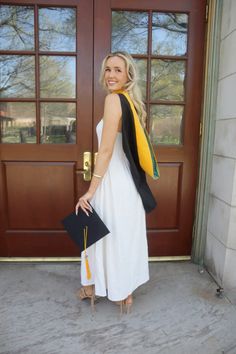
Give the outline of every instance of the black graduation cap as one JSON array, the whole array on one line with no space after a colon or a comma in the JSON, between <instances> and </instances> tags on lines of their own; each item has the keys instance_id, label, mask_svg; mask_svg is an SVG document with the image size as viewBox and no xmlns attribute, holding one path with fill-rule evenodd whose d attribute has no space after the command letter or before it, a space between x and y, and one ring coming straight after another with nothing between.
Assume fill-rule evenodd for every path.
<instances>
[{"instance_id":1,"label":"black graduation cap","mask_svg":"<svg viewBox=\"0 0 236 354\"><path fill-rule=\"evenodd\" d=\"M110 232L109 230L101 219L96 212L92 206L92 212L88 211L89 217L80 207L78 210L78 215L74 212L71 213L62 220L62 223L73 241L79 246L81 252L105 236Z\"/></svg>"},{"instance_id":2,"label":"black graduation cap","mask_svg":"<svg viewBox=\"0 0 236 354\"><path fill-rule=\"evenodd\" d=\"M80 207L77 214L73 212L67 216L61 221L70 236L75 243L80 247L81 252L84 251L85 257L85 265L86 269L87 279L91 279L91 273L87 255L86 250L87 248L105 236L110 232L104 223L98 215L92 206L92 212L88 212L88 216Z\"/></svg>"}]
</instances>

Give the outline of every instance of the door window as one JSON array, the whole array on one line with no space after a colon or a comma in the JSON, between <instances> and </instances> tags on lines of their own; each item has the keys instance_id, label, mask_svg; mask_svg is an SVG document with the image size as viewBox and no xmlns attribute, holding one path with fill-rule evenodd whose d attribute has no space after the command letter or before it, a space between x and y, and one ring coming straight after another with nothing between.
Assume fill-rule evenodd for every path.
<instances>
[{"instance_id":1,"label":"door window","mask_svg":"<svg viewBox=\"0 0 236 354\"><path fill-rule=\"evenodd\" d=\"M72 7L52 7L22 6L0 5L0 17L1 21L0 32L1 41L0 50L0 143L40 143L45 144L76 143L76 111L77 107L76 82L77 53L76 48L76 9Z\"/></svg>"},{"instance_id":2,"label":"door window","mask_svg":"<svg viewBox=\"0 0 236 354\"><path fill-rule=\"evenodd\" d=\"M148 127L153 144L176 145L183 145L183 140L184 108L185 104L185 85L186 71L188 31L188 15L184 13L169 13L149 11L144 12L130 11L112 11L112 51L124 50L130 53L134 58L137 64L139 71L139 79L149 118Z\"/></svg>"}]
</instances>

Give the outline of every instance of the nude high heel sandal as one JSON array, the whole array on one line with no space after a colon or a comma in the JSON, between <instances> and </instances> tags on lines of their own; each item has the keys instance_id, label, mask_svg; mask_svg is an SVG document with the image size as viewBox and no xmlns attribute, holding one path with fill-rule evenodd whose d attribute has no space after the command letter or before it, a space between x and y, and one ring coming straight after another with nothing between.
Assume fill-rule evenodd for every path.
<instances>
[{"instance_id":1,"label":"nude high heel sandal","mask_svg":"<svg viewBox=\"0 0 236 354\"><path fill-rule=\"evenodd\" d=\"M123 307L124 305L125 313L128 314L132 311L131 310L133 304L133 300L132 295L130 295L122 302L124 302Z\"/></svg>"},{"instance_id":2,"label":"nude high heel sandal","mask_svg":"<svg viewBox=\"0 0 236 354\"><path fill-rule=\"evenodd\" d=\"M121 316L124 312L125 306L125 303L123 299L121 302L120 300L120 314Z\"/></svg>"},{"instance_id":3,"label":"nude high heel sandal","mask_svg":"<svg viewBox=\"0 0 236 354\"><path fill-rule=\"evenodd\" d=\"M95 308L95 298L96 300L95 292L95 288L93 284L91 290L86 289L86 287L81 287L76 294L77 297L81 300L90 299L91 307L94 312Z\"/></svg>"},{"instance_id":4,"label":"nude high heel sandal","mask_svg":"<svg viewBox=\"0 0 236 354\"><path fill-rule=\"evenodd\" d=\"M128 296L128 298L124 300L125 304L126 314L129 314L131 312L132 304L133 306L133 301L132 296Z\"/></svg>"},{"instance_id":5,"label":"nude high heel sandal","mask_svg":"<svg viewBox=\"0 0 236 354\"><path fill-rule=\"evenodd\" d=\"M117 306L118 304L120 308L120 314L122 315L124 313L129 314L131 311L132 306L133 302L132 295L130 295L124 300L123 300L116 302Z\"/></svg>"},{"instance_id":6,"label":"nude high heel sandal","mask_svg":"<svg viewBox=\"0 0 236 354\"><path fill-rule=\"evenodd\" d=\"M119 301L114 301L115 304L119 306L120 315L122 315L124 313L125 307L125 300L121 300Z\"/></svg>"}]
</instances>

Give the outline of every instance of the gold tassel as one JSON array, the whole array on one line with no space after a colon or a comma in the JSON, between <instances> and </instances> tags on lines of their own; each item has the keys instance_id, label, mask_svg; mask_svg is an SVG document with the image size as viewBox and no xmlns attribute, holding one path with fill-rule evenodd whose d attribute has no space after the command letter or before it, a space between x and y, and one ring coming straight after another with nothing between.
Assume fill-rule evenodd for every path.
<instances>
[{"instance_id":1,"label":"gold tassel","mask_svg":"<svg viewBox=\"0 0 236 354\"><path fill-rule=\"evenodd\" d=\"M84 230L84 243L85 259L86 273L88 281L90 278L91 280L91 273L89 264L88 260L88 256L86 252L87 244L88 228L88 226L86 226Z\"/></svg>"},{"instance_id":2,"label":"gold tassel","mask_svg":"<svg viewBox=\"0 0 236 354\"><path fill-rule=\"evenodd\" d=\"M86 268L87 278L88 280L91 279L91 273L88 260L88 256L86 254L85 258L85 262Z\"/></svg>"}]
</instances>

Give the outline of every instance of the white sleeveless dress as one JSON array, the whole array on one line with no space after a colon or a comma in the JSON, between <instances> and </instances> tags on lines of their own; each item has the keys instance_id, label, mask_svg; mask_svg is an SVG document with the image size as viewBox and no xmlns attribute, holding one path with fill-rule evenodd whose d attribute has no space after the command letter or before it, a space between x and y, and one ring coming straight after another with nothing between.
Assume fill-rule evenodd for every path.
<instances>
[{"instance_id":1,"label":"white sleeveless dress","mask_svg":"<svg viewBox=\"0 0 236 354\"><path fill-rule=\"evenodd\" d=\"M87 249L87 253L92 277L88 280L86 276L85 259L83 251L81 254L81 282L83 286L95 284L95 294L98 296L106 296L112 301L117 301L125 299L130 294L139 286L149 280L148 255L146 232L146 224L145 213L141 198L134 184L130 170L128 161L124 153L122 145L122 133L117 133L116 139L112 156L107 170L91 201L93 207L109 229L110 233ZM103 125L102 119L97 126L98 145L100 145Z\"/></svg>"}]
</instances>

